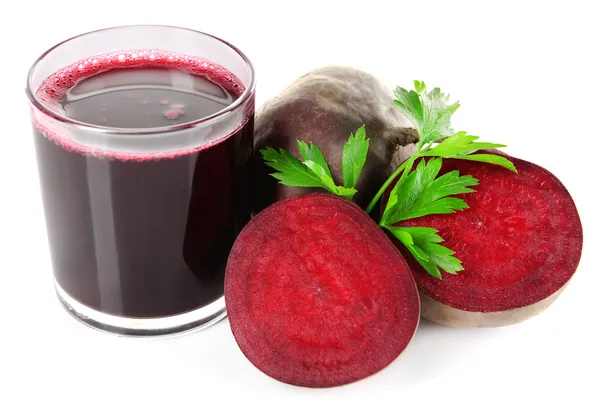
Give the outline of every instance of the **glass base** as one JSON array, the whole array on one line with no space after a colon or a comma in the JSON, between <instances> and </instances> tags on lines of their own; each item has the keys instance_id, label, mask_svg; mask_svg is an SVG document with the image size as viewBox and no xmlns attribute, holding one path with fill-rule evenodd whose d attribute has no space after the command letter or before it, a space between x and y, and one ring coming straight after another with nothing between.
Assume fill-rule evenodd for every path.
<instances>
[{"instance_id":1,"label":"glass base","mask_svg":"<svg viewBox=\"0 0 600 403\"><path fill-rule=\"evenodd\" d=\"M211 326L226 317L224 296L204 307L178 315L158 318L130 318L111 315L92 309L80 303L67 294L55 280L55 287L58 298L65 309L76 319L86 325L98 330L122 336L144 337L153 336L165 336L198 330Z\"/></svg>"}]
</instances>

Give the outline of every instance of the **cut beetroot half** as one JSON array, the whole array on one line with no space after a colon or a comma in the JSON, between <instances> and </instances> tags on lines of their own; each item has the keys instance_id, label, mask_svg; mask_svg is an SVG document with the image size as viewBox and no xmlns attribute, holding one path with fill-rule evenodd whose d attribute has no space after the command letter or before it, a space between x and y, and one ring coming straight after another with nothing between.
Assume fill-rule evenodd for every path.
<instances>
[{"instance_id":1,"label":"cut beetroot half","mask_svg":"<svg viewBox=\"0 0 600 403\"><path fill-rule=\"evenodd\" d=\"M259 370L280 381L295 385L311 387L330 387L349 383L366 377L386 367L404 350L415 333L420 315L418 293L408 265L394 245L368 216L355 204L339 197L325 194L310 194L277 202L254 217L237 238L228 261L225 282L225 297L230 324L235 338L243 353Z\"/></svg>"},{"instance_id":2,"label":"cut beetroot half","mask_svg":"<svg viewBox=\"0 0 600 403\"><path fill-rule=\"evenodd\" d=\"M457 169L463 175L472 175L480 180L475 193L461 195L469 206L466 210L452 214L426 216L402 222L397 226L434 227L445 241L443 245L455 251L465 270L455 275L443 273L441 280L432 277L413 259L403 246L399 246L409 263L420 291L423 317L441 324L460 327L500 326L520 322L540 312L552 303L573 275L579 263L582 247L582 227L574 202L566 189L558 179L547 170L529 162L507 156L518 170L518 174L494 165L463 160L444 159L440 174Z\"/></svg>"}]
</instances>

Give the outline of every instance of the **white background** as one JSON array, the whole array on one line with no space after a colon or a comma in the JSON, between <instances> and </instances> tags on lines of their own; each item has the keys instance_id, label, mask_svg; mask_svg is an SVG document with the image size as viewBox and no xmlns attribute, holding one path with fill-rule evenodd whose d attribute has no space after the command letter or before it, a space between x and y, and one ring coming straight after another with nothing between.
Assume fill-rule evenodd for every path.
<instances>
[{"instance_id":1,"label":"white background","mask_svg":"<svg viewBox=\"0 0 600 403\"><path fill-rule=\"evenodd\" d=\"M591 251L600 246L598 192L600 65L598 61L600 31L595 1L470 1L358 1L215 1L65 1L5 1L0 12L1 69L0 246L0 401L8 403L26 401L94 402L98 401L193 402L228 401L400 401L433 402L548 401L599 402L598 291L600 276ZM166 340L122 339L91 330L66 315L54 295L24 87L27 68L40 53L63 39L93 29L133 23L157 23L183 26L212 33L236 44L250 56L258 73L258 105L280 91L295 78L315 67L337 63L362 68L380 77L386 84L408 86L416 78L452 94L463 105L454 119L454 127L482 136L482 140L507 143L510 153L545 166L564 182L577 203L584 227L584 253L577 274L559 300L540 316L518 325L503 328L456 330L424 322L404 354L379 374L347 386L324 390L297 388L274 381L254 368L239 351L226 320L205 331Z\"/></svg>"}]
</instances>

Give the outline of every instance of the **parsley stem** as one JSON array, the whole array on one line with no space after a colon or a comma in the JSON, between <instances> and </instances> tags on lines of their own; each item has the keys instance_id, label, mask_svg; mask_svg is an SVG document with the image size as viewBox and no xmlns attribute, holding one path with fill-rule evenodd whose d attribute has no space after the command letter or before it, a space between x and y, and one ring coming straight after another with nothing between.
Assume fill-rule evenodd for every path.
<instances>
[{"instance_id":1,"label":"parsley stem","mask_svg":"<svg viewBox=\"0 0 600 403\"><path fill-rule=\"evenodd\" d=\"M413 165L415 160L420 156L419 152L414 154L397 168L390 176L378 191L369 204L366 210L368 214L372 211L378 201L389 186L400 173L402 173L401 180L406 176L411 169Z\"/></svg>"}]
</instances>

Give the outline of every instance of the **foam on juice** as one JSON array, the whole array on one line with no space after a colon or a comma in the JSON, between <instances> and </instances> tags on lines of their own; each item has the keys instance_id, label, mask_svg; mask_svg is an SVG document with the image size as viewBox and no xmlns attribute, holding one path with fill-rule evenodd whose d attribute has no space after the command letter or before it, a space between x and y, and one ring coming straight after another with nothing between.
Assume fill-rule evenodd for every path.
<instances>
[{"instance_id":1,"label":"foam on juice","mask_svg":"<svg viewBox=\"0 0 600 403\"><path fill-rule=\"evenodd\" d=\"M71 114L69 102L78 100L86 95L77 86L82 86L89 92L106 90L107 94L111 89L101 88L100 83L94 82L95 77L108 72L128 72L135 69L135 75L123 75L124 84L132 77L142 77L151 70L170 70L174 72L174 80L189 80L195 78L203 79L210 83L214 83L216 88L222 88L224 93L234 97L211 112L215 113L224 108L242 94L245 89L240 79L220 65L199 57L157 49L141 49L108 53L87 58L62 68L45 79L37 91L36 96L43 105L57 114L89 124L111 128L122 128L127 126L111 124L102 114L111 113L107 106L95 111L91 111L93 119L79 119ZM67 150L102 158L136 161L157 160L167 158L174 158L204 149L222 141L236 132L234 131L224 138L194 148L174 151L146 153L138 152L117 152L89 146L76 142L70 134L44 123L41 119L36 119L34 113L34 123L38 132ZM189 105L180 102L174 103L172 99L162 99L154 102L160 110L145 113L149 119L158 116L165 121L157 125L143 127L163 127L192 122L202 117L197 115L198 107L194 108L193 102ZM140 98L139 102L147 107L152 107L150 99ZM121 113L127 114L126 100L122 99ZM204 89L209 96L214 90L204 84ZM121 96L117 90L111 94L117 99ZM135 82L129 85L136 90Z\"/></svg>"}]
</instances>

